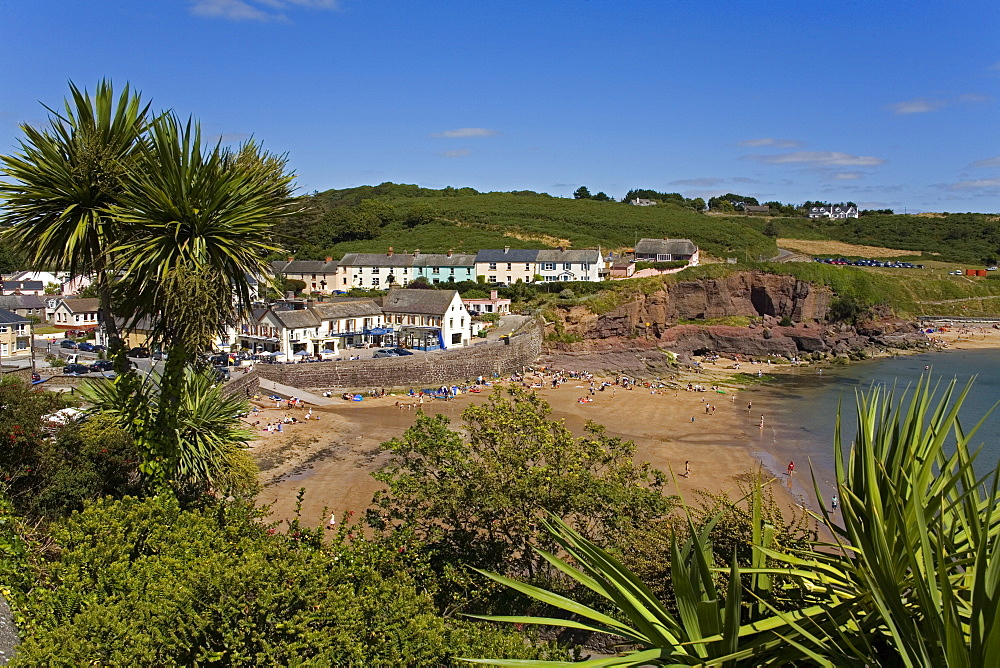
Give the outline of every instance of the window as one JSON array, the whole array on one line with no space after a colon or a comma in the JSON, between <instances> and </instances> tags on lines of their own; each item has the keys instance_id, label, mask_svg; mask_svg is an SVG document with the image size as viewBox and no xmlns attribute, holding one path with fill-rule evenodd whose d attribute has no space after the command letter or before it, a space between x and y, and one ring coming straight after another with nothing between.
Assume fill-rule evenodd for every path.
<instances>
[{"instance_id":1,"label":"window","mask_svg":"<svg viewBox=\"0 0 1000 668\"><path fill-rule=\"evenodd\" d=\"M16 343L16 349L19 350L26 350L28 347L27 340L25 339L18 339Z\"/></svg>"},{"instance_id":2,"label":"window","mask_svg":"<svg viewBox=\"0 0 1000 668\"><path fill-rule=\"evenodd\" d=\"M581 265L581 269L584 271L589 271L589 263L582 263Z\"/></svg>"},{"instance_id":3,"label":"window","mask_svg":"<svg viewBox=\"0 0 1000 668\"><path fill-rule=\"evenodd\" d=\"M434 279L433 277L433 283L436 284L440 283L440 278L435 277Z\"/></svg>"},{"instance_id":4,"label":"window","mask_svg":"<svg viewBox=\"0 0 1000 668\"><path fill-rule=\"evenodd\" d=\"M342 284L344 285L348 284L346 283L348 282L346 277L342 278Z\"/></svg>"},{"instance_id":5,"label":"window","mask_svg":"<svg viewBox=\"0 0 1000 668\"><path fill-rule=\"evenodd\" d=\"M451 339L451 343L454 345L460 345L462 341L462 334L460 333L453 333Z\"/></svg>"},{"instance_id":6,"label":"window","mask_svg":"<svg viewBox=\"0 0 1000 668\"><path fill-rule=\"evenodd\" d=\"M0 333L8 333L8 327L4 325L0 325Z\"/></svg>"},{"instance_id":7,"label":"window","mask_svg":"<svg viewBox=\"0 0 1000 668\"><path fill-rule=\"evenodd\" d=\"M511 284L512 282L512 277L508 275L506 278L506 282L507 284Z\"/></svg>"},{"instance_id":8,"label":"window","mask_svg":"<svg viewBox=\"0 0 1000 668\"><path fill-rule=\"evenodd\" d=\"M449 328L454 328L454 318L449 318Z\"/></svg>"},{"instance_id":9,"label":"window","mask_svg":"<svg viewBox=\"0 0 1000 668\"><path fill-rule=\"evenodd\" d=\"M556 276L546 276L545 279L546 282L554 282L559 280L560 279Z\"/></svg>"},{"instance_id":10,"label":"window","mask_svg":"<svg viewBox=\"0 0 1000 668\"><path fill-rule=\"evenodd\" d=\"M451 268L450 269L450 275L452 275L452 277L455 273L455 269L453 267Z\"/></svg>"},{"instance_id":11,"label":"window","mask_svg":"<svg viewBox=\"0 0 1000 668\"><path fill-rule=\"evenodd\" d=\"M311 277L314 281L317 277L316 274L312 274Z\"/></svg>"},{"instance_id":12,"label":"window","mask_svg":"<svg viewBox=\"0 0 1000 668\"><path fill-rule=\"evenodd\" d=\"M568 262L563 264L563 269L567 271L572 269L572 264Z\"/></svg>"},{"instance_id":13,"label":"window","mask_svg":"<svg viewBox=\"0 0 1000 668\"><path fill-rule=\"evenodd\" d=\"M496 283L497 281L496 276L488 276L488 282L491 283Z\"/></svg>"},{"instance_id":14,"label":"window","mask_svg":"<svg viewBox=\"0 0 1000 668\"><path fill-rule=\"evenodd\" d=\"M550 271L556 270L555 269L555 263L549 262L545 262L547 263L543 263L543 270Z\"/></svg>"},{"instance_id":15,"label":"window","mask_svg":"<svg viewBox=\"0 0 1000 668\"><path fill-rule=\"evenodd\" d=\"M380 281L379 277L373 277L372 280L372 285L374 286L378 286Z\"/></svg>"},{"instance_id":16,"label":"window","mask_svg":"<svg viewBox=\"0 0 1000 668\"><path fill-rule=\"evenodd\" d=\"M511 271L512 269L512 263L507 263L507 271Z\"/></svg>"},{"instance_id":17,"label":"window","mask_svg":"<svg viewBox=\"0 0 1000 668\"><path fill-rule=\"evenodd\" d=\"M440 273L440 269L439 267L435 267L432 269L432 273L434 274L438 274Z\"/></svg>"},{"instance_id":18,"label":"window","mask_svg":"<svg viewBox=\"0 0 1000 668\"><path fill-rule=\"evenodd\" d=\"M529 272L531 271L531 267L530 263L525 263L525 271Z\"/></svg>"},{"instance_id":19,"label":"window","mask_svg":"<svg viewBox=\"0 0 1000 668\"><path fill-rule=\"evenodd\" d=\"M491 270L496 270L497 268L497 263L495 262L490 262L488 266L488 269Z\"/></svg>"},{"instance_id":20,"label":"window","mask_svg":"<svg viewBox=\"0 0 1000 668\"><path fill-rule=\"evenodd\" d=\"M380 272L380 268L376 267L372 267L371 269L371 273L374 274L379 274Z\"/></svg>"}]
</instances>

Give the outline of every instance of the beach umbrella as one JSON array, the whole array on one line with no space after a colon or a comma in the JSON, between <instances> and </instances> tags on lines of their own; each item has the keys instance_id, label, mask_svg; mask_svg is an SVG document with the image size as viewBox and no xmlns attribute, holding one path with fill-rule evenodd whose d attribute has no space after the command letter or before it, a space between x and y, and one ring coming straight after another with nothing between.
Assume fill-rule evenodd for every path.
<instances>
[{"instance_id":1,"label":"beach umbrella","mask_svg":"<svg viewBox=\"0 0 1000 668\"><path fill-rule=\"evenodd\" d=\"M308 356L311 354L310 353L304 350L300 350L295 353L294 354L298 356Z\"/></svg>"}]
</instances>

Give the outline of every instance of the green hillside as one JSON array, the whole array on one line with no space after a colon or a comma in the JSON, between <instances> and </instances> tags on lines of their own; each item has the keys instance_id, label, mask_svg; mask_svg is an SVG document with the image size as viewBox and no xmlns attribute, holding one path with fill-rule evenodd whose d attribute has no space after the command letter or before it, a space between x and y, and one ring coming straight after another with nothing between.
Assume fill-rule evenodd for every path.
<instances>
[{"instance_id":1,"label":"green hillside","mask_svg":"<svg viewBox=\"0 0 1000 668\"><path fill-rule=\"evenodd\" d=\"M1000 216L993 214L954 213L950 214L874 215L844 220L812 220L803 217L791 218L748 218L745 224L761 231L768 223L773 224L781 237L814 240L830 240L914 251L913 257L979 265L995 265L1000 257Z\"/></svg>"},{"instance_id":2,"label":"green hillside","mask_svg":"<svg viewBox=\"0 0 1000 668\"><path fill-rule=\"evenodd\" d=\"M568 247L616 250L633 246L637 238L652 237L690 238L705 252L716 257L767 258L777 255L776 243L741 217L707 216L671 203L650 207L636 207L615 202L564 199L531 192L501 193L479 193L469 188L434 190L405 185L384 184L314 194L303 198L304 213L286 227L281 243L299 259L319 259L326 256L340 257L347 252L383 252L389 245L400 251L418 248L425 252L459 251L474 252L480 248L519 247L525 248Z\"/></svg>"}]
</instances>

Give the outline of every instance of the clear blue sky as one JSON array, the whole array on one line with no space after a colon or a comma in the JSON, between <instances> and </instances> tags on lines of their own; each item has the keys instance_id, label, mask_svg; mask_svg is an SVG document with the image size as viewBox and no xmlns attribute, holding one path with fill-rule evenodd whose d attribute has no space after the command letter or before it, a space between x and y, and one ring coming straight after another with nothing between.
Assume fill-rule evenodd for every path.
<instances>
[{"instance_id":1,"label":"clear blue sky","mask_svg":"<svg viewBox=\"0 0 1000 668\"><path fill-rule=\"evenodd\" d=\"M274 152L287 152L302 192L392 181L432 187L469 186L482 190L537 190L568 197L581 183L619 198L632 186L706 197L730 191L789 202L854 200L865 207L934 211L1000 211L1000 3L989 1L726 2L486 0L0 0L0 152L14 151L20 122L43 123L44 104L59 104L70 80L90 87L103 76L138 86L155 106L198 116L206 133L234 142L253 134Z\"/></svg>"}]
</instances>

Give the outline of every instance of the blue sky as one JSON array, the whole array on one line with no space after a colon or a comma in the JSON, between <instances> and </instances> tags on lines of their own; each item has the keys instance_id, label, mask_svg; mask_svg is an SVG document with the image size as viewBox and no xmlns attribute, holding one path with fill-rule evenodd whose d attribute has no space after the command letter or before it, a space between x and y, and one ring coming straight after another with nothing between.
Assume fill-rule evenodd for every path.
<instances>
[{"instance_id":1,"label":"blue sky","mask_svg":"<svg viewBox=\"0 0 1000 668\"><path fill-rule=\"evenodd\" d=\"M0 3L0 152L14 151L21 122L44 123L43 103L56 106L67 92L67 80L90 87L102 77L134 84L159 107L197 116L206 133L233 143L253 134L271 151L287 153L303 192L392 181L432 187L469 186L482 190L536 190L566 197L581 184L619 198L631 187L681 192L690 197L734 192L789 202L819 199L912 211L1000 211L1000 4L994 1L744 2L389 0L10 0Z\"/></svg>"}]
</instances>

